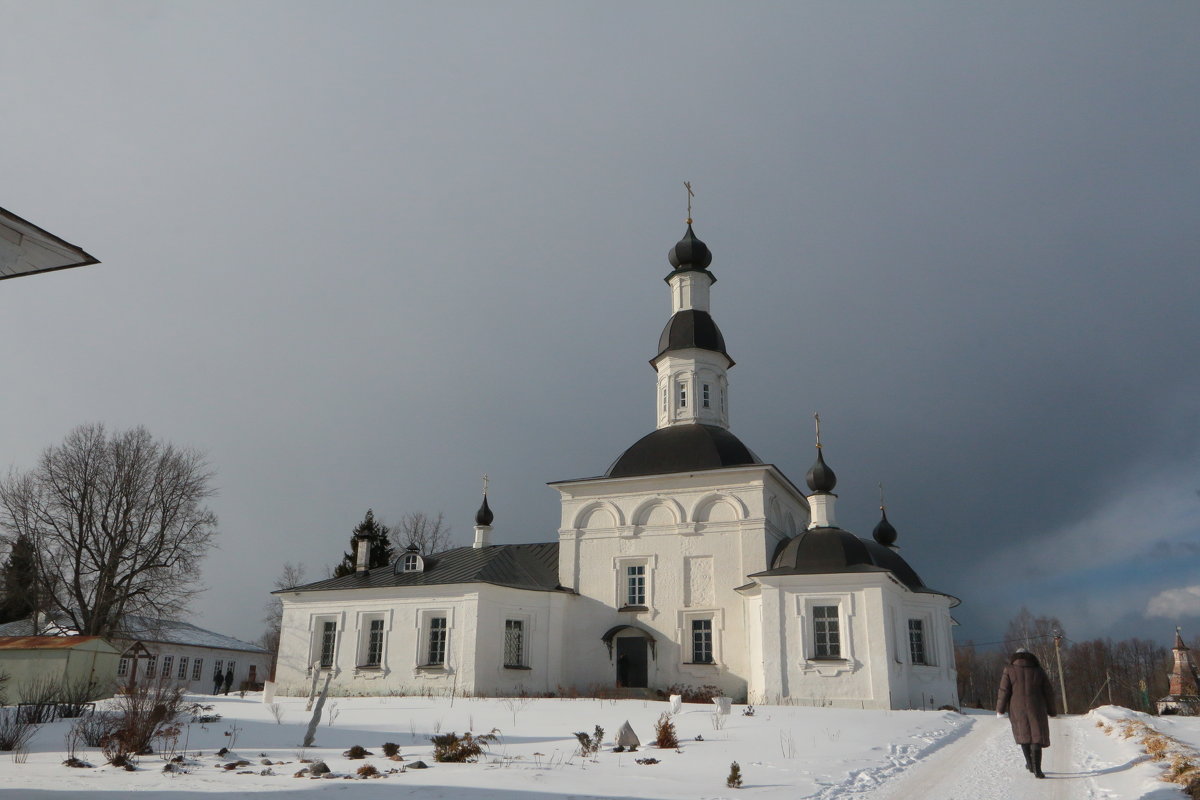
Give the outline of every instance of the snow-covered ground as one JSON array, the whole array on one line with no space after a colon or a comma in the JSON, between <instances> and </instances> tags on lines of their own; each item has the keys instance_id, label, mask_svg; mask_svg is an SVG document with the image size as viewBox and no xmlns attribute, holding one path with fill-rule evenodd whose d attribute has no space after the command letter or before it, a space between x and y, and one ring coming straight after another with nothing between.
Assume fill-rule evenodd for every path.
<instances>
[{"instance_id":1,"label":"snow-covered ground","mask_svg":"<svg viewBox=\"0 0 1200 800\"><path fill-rule=\"evenodd\" d=\"M1113 800L1181 798L1179 787L1158 780L1163 765L1148 760L1135 740L1121 738L1116 729L1123 718L1137 718L1194 747L1200 746L1200 718L1150 718L1112 707L1052 721L1054 745L1046 753L1047 780L1036 780L1024 770L1006 723L992 714L906 711L883 712L770 706L744 717L742 706L720 719L710 707L686 704L675 718L680 749L660 751L652 745L654 724L669 704L651 701L454 699L421 697L339 698L328 701L314 748L300 748L309 717L303 698L279 698L280 723L255 694L242 698L193 698L213 705L220 722L186 725L180 742L191 758L186 774L164 773L162 756L143 756L135 773L107 766L79 769L62 766L67 720L46 725L35 735L24 763L0 754L0 797L52 800L136 791L146 796L184 800L218 793L235 796L263 793L276 797L309 797L315 790L341 790L357 800L416 797L473 800L550 800L704 798L818 798L822 800L971 800L1039 798ZM486 732L496 728L501 737L485 760L474 764L436 764L428 738L438 732ZM574 731L592 732L597 724L605 729L605 746L594 760L579 756ZM627 719L645 744L635 753L612 753L614 734ZM373 779L343 780L366 761L385 772L420 759L430 765ZM295 778L301 758L326 760L336 778ZM732 761L740 762L744 783L740 790L725 786ZM356 743L375 753L364 762L343 757L342 752ZM399 743L405 762L387 760L379 747L386 741ZM221 768L235 754L251 764L235 771ZM91 748L79 754L94 765L103 763L98 752ZM221 759L215 752L232 744L233 754ZM658 759L658 764L638 764L641 758Z\"/></svg>"}]
</instances>

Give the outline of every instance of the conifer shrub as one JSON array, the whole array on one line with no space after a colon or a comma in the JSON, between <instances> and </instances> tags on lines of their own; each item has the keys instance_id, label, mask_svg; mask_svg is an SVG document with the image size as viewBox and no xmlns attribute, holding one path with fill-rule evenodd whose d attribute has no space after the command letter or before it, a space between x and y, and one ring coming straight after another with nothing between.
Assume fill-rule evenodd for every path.
<instances>
[{"instance_id":1,"label":"conifer shrub","mask_svg":"<svg viewBox=\"0 0 1200 800\"><path fill-rule=\"evenodd\" d=\"M390 758L399 754L400 747L397 743L391 742L385 742L381 749L385 756Z\"/></svg>"},{"instance_id":2,"label":"conifer shrub","mask_svg":"<svg viewBox=\"0 0 1200 800\"><path fill-rule=\"evenodd\" d=\"M742 779L740 767L739 763L735 761L730 764L730 771L726 782L728 788L741 788L742 784Z\"/></svg>"},{"instance_id":3,"label":"conifer shrub","mask_svg":"<svg viewBox=\"0 0 1200 800\"><path fill-rule=\"evenodd\" d=\"M465 762L475 762L482 756L489 743L498 740L497 732L494 728L490 733L477 735L467 732L460 737L454 732L430 737L434 747L434 760L438 762L460 763Z\"/></svg>"},{"instance_id":4,"label":"conifer shrub","mask_svg":"<svg viewBox=\"0 0 1200 800\"><path fill-rule=\"evenodd\" d=\"M655 744L661 749L676 749L679 745L676 731L671 714L664 712L660 717L655 726L656 736Z\"/></svg>"},{"instance_id":5,"label":"conifer shrub","mask_svg":"<svg viewBox=\"0 0 1200 800\"><path fill-rule=\"evenodd\" d=\"M605 731L597 724L593 734L589 736L586 732L577 732L574 734L579 742L580 746L579 754L583 758L594 757L600 749Z\"/></svg>"}]
</instances>

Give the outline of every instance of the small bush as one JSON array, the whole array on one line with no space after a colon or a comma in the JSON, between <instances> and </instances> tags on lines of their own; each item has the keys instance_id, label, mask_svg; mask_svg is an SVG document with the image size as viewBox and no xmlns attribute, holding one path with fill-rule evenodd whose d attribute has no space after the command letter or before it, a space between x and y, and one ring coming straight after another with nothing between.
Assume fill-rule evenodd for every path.
<instances>
[{"instance_id":1,"label":"small bush","mask_svg":"<svg viewBox=\"0 0 1200 800\"><path fill-rule=\"evenodd\" d=\"M656 736L655 745L661 749L675 749L679 746L676 730L671 715L665 711L660 717L655 726Z\"/></svg>"},{"instance_id":2,"label":"small bush","mask_svg":"<svg viewBox=\"0 0 1200 800\"><path fill-rule=\"evenodd\" d=\"M742 784L742 778L739 763L735 761L730 764L730 771L726 782L728 788L741 788Z\"/></svg>"},{"instance_id":3,"label":"small bush","mask_svg":"<svg viewBox=\"0 0 1200 800\"><path fill-rule=\"evenodd\" d=\"M600 749L605 731L597 724L593 734L589 736L586 732L577 732L574 734L579 742L580 746L579 754L583 758L594 757Z\"/></svg>"},{"instance_id":4,"label":"small bush","mask_svg":"<svg viewBox=\"0 0 1200 800\"><path fill-rule=\"evenodd\" d=\"M646 757L648 758L635 759L635 762L640 765L654 765L660 763L658 759L651 757Z\"/></svg>"},{"instance_id":5,"label":"small bush","mask_svg":"<svg viewBox=\"0 0 1200 800\"><path fill-rule=\"evenodd\" d=\"M135 686L117 698L117 722L112 731L102 738L100 746L107 761L115 766L131 765L126 768L132 769L130 757L152 753L151 742L157 737L168 739L178 736L177 720L185 712L182 687L167 685L164 681L150 686Z\"/></svg>"},{"instance_id":6,"label":"small bush","mask_svg":"<svg viewBox=\"0 0 1200 800\"><path fill-rule=\"evenodd\" d=\"M490 733L477 735L467 732L461 738L453 732L430 737L434 747L434 760L438 762L460 763L477 761L483 754L487 744L496 741L498 737L494 728Z\"/></svg>"},{"instance_id":7,"label":"small bush","mask_svg":"<svg viewBox=\"0 0 1200 800\"><path fill-rule=\"evenodd\" d=\"M96 711L78 718L71 730L77 732L80 738L85 745L92 747L100 747L103 739L115 731L119 726L120 716L112 712Z\"/></svg>"},{"instance_id":8,"label":"small bush","mask_svg":"<svg viewBox=\"0 0 1200 800\"><path fill-rule=\"evenodd\" d=\"M27 743L41 725L31 721L27 715L23 713L21 708L7 707L9 708L0 708L0 751L13 752L20 752L24 750Z\"/></svg>"},{"instance_id":9,"label":"small bush","mask_svg":"<svg viewBox=\"0 0 1200 800\"><path fill-rule=\"evenodd\" d=\"M359 745L354 745L342 754L343 756L349 759L354 760L362 759L374 754Z\"/></svg>"},{"instance_id":10,"label":"small bush","mask_svg":"<svg viewBox=\"0 0 1200 800\"><path fill-rule=\"evenodd\" d=\"M378 769L373 764L367 763L358 768L356 772L358 775L365 778L378 775L379 773Z\"/></svg>"},{"instance_id":11,"label":"small bush","mask_svg":"<svg viewBox=\"0 0 1200 800\"><path fill-rule=\"evenodd\" d=\"M390 758L399 754L400 747L398 744L391 742L385 742L381 748L384 755Z\"/></svg>"}]
</instances>

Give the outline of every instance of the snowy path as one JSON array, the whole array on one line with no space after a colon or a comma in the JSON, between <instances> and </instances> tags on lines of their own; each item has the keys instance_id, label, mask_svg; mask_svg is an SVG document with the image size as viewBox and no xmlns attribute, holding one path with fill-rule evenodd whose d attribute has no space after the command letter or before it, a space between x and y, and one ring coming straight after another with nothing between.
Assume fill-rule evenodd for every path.
<instances>
[{"instance_id":1,"label":"snowy path","mask_svg":"<svg viewBox=\"0 0 1200 800\"><path fill-rule=\"evenodd\" d=\"M1043 769L1048 778L1039 781L1026 771L1019 748L1013 743L1008 720L979 716L968 733L940 749L896 779L863 796L863 800L1018 800L1098 800L1110 795L1096 784L1096 776L1106 773L1108 764L1099 762L1092 750L1086 719L1079 717L1051 719L1051 747L1044 751Z\"/></svg>"}]
</instances>

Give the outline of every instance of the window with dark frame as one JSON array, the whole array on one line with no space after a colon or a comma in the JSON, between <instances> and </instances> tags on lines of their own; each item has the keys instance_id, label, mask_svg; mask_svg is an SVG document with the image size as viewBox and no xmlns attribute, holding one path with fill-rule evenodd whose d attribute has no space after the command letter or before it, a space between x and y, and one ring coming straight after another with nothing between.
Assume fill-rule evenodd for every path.
<instances>
[{"instance_id":1,"label":"window with dark frame","mask_svg":"<svg viewBox=\"0 0 1200 800\"><path fill-rule=\"evenodd\" d=\"M924 665L928 663L926 654L923 619L908 619L908 631L911 663L916 664Z\"/></svg>"},{"instance_id":2,"label":"window with dark frame","mask_svg":"<svg viewBox=\"0 0 1200 800\"><path fill-rule=\"evenodd\" d=\"M841 657L838 606L816 606L812 608L814 635L814 657L819 658L837 659Z\"/></svg>"},{"instance_id":3,"label":"window with dark frame","mask_svg":"<svg viewBox=\"0 0 1200 800\"><path fill-rule=\"evenodd\" d=\"M524 621L517 619L506 619L505 624L504 659L504 667L525 667L524 648Z\"/></svg>"},{"instance_id":4,"label":"window with dark frame","mask_svg":"<svg viewBox=\"0 0 1200 800\"><path fill-rule=\"evenodd\" d=\"M692 656L692 663L703 664L713 664L713 652L712 619L692 619L691 624Z\"/></svg>"},{"instance_id":5,"label":"window with dark frame","mask_svg":"<svg viewBox=\"0 0 1200 800\"><path fill-rule=\"evenodd\" d=\"M447 619L443 617L433 617L429 619L428 651L427 666L444 666L446 659L447 627Z\"/></svg>"},{"instance_id":6,"label":"window with dark frame","mask_svg":"<svg viewBox=\"0 0 1200 800\"><path fill-rule=\"evenodd\" d=\"M380 618L370 619L364 666L377 667L381 666L384 641L384 620Z\"/></svg>"},{"instance_id":7,"label":"window with dark frame","mask_svg":"<svg viewBox=\"0 0 1200 800\"><path fill-rule=\"evenodd\" d=\"M336 621L331 620L327 620L322 623L320 658L320 668L330 668L333 666L336 649L336 638L337 628Z\"/></svg>"}]
</instances>

